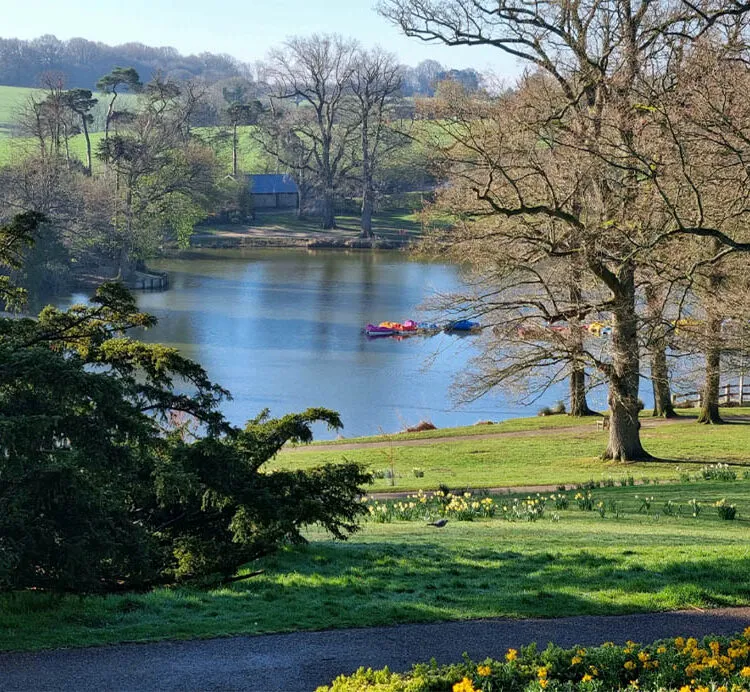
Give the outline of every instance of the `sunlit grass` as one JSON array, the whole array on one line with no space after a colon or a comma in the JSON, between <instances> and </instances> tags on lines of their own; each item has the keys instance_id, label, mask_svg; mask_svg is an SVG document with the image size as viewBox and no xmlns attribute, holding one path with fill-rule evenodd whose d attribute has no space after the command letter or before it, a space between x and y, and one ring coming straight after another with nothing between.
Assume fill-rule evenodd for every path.
<instances>
[{"instance_id":1,"label":"sunlit grass","mask_svg":"<svg viewBox=\"0 0 750 692\"><path fill-rule=\"evenodd\" d=\"M365 463L372 471L395 471L395 483L388 478L376 479L374 490L400 490L433 489L442 484L452 487L493 487L566 484L628 476L676 479L681 474L677 467L695 468L708 463L750 464L750 422L743 421L721 426L705 426L696 424L693 418L642 428L642 439L647 450L658 459L652 462L623 464L604 461L599 457L606 447L608 432L597 430L594 420L576 421L564 415L550 418L521 419L501 424L463 429L469 436L492 431L529 432L529 435L511 435L482 439L461 439L462 429L444 431L446 439L418 446L400 445L401 436L386 438L384 445L341 450L334 446L317 449L315 445L283 451L270 465L280 468L304 468L345 459ZM565 422L576 429L555 431L544 426L555 425L565 427ZM414 468L422 469L425 476L416 478ZM731 415L737 415L748 410L731 409ZM440 431L431 431L429 436L440 437Z\"/></svg>"},{"instance_id":2,"label":"sunlit grass","mask_svg":"<svg viewBox=\"0 0 750 692\"><path fill-rule=\"evenodd\" d=\"M594 497L612 507L603 519L596 511L560 510L556 521L549 503L545 517L535 523L514 523L499 519L470 522L450 521L444 529L434 529L419 521L388 524L365 523L363 531L346 543L330 541L319 528L308 531L309 546L289 548L253 567L266 569L261 576L213 590L159 589L150 593L97 597L55 597L31 593L3 597L0 606L0 649L24 649L174 638L201 637L500 616L535 617L636 612L750 604L750 590L746 578L750 564L746 542L750 513L750 480L592 490ZM720 521L712 503L723 498L738 505L740 519L732 522ZM661 509L668 499L683 510L681 516L666 516ZM696 519L690 515L688 501L698 497L704 508ZM649 512L639 512L644 494L653 498Z\"/></svg>"}]
</instances>

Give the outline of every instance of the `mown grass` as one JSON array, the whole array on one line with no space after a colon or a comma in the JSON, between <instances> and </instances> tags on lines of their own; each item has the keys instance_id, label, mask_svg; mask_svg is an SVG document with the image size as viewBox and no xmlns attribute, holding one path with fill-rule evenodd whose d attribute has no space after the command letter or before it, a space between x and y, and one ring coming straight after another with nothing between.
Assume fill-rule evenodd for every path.
<instances>
[{"instance_id":1,"label":"mown grass","mask_svg":"<svg viewBox=\"0 0 750 692\"><path fill-rule=\"evenodd\" d=\"M472 522L451 521L440 531L421 522L369 523L349 542L332 542L319 530L308 531L308 546L289 548L253 567L266 569L261 576L214 590L160 589L151 593L96 597L54 597L30 592L0 599L0 648L7 650L213 636L488 617L550 617L587 614L608 614L750 604L750 588L746 579L750 564L746 543L750 512L750 481L700 482L644 488L604 488L593 491L595 498L617 506L617 512L605 515L573 509L558 512L554 521L549 504L545 517L533 523L512 523L498 518ZM664 516L660 507L669 499L686 507L692 497L705 503L700 516ZM720 521L711 503L724 497L739 507L738 521ZM649 513L638 512L645 489L654 498Z\"/></svg>"},{"instance_id":2,"label":"mown grass","mask_svg":"<svg viewBox=\"0 0 750 692\"><path fill-rule=\"evenodd\" d=\"M750 464L750 421L740 421L721 426L696 425L694 418L642 428L641 434L645 448L658 459L650 462L624 464L604 461L599 457L606 447L608 432L597 430L593 420L575 422L569 418L560 416L551 418L524 419L496 425L451 430L445 439L418 446L401 445L396 437L380 446L367 446L339 451L336 447L318 448L314 446L284 450L271 464L277 468L306 468L343 459L364 463L373 471L395 470L395 483L388 478L376 479L374 488L381 491L396 490L436 489L441 483L451 487L493 487L567 484L627 476L674 479L680 476L679 467L687 469L714 463ZM508 435L482 439L461 439L461 429L472 435L487 433L488 429L529 434ZM563 424L576 425L576 430L553 431L552 426L567 427ZM416 478L414 468L424 470L424 476ZM733 416L747 410L732 409ZM444 431L431 431L433 437Z\"/></svg>"}]
</instances>

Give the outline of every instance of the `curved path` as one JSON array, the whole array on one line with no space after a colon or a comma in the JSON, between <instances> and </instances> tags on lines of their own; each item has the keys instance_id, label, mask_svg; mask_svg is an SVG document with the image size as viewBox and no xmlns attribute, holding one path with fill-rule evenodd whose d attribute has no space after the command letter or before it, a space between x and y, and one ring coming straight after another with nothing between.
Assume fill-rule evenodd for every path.
<instances>
[{"instance_id":1,"label":"curved path","mask_svg":"<svg viewBox=\"0 0 750 692\"><path fill-rule=\"evenodd\" d=\"M170 692L247 690L261 692L301 692L314 690L342 673L351 673L361 665L378 668L388 665L392 670L407 670L413 662L427 661L434 656L440 663L457 662L465 651L475 660L502 656L509 647L518 647L535 641L543 647L549 640L566 647L578 644L589 646L611 641L622 643L628 639L646 642L659 638L682 635L732 634L750 625L750 608L611 616L591 616L541 620L496 619L258 636L125 645L31 653L0 654L0 690L37 692L63 690L80 692L159 691Z\"/></svg>"}]
</instances>

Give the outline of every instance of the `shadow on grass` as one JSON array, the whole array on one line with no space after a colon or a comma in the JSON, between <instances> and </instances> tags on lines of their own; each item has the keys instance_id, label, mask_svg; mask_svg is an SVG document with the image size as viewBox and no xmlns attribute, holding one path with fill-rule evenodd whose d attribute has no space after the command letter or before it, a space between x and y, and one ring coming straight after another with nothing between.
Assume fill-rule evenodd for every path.
<instances>
[{"instance_id":1,"label":"shadow on grass","mask_svg":"<svg viewBox=\"0 0 750 692\"><path fill-rule=\"evenodd\" d=\"M309 560L294 559L294 580L277 582L274 592L272 582L236 588L242 590L264 592L264 597L283 606L289 599L335 607L339 612L323 626L417 620L464 617L521 616L551 617L568 615L618 613L699 606L708 607L749 602L750 588L746 581L750 558L678 559L650 568L637 550L623 550L620 555L601 555L584 549L565 554L554 551L526 554L510 551L462 548L459 552L430 545L415 547L377 543L364 546L317 546L306 550ZM350 608L356 609L359 618L350 618ZM282 570L286 561L283 557L278 564Z\"/></svg>"},{"instance_id":2,"label":"shadow on grass","mask_svg":"<svg viewBox=\"0 0 750 692\"><path fill-rule=\"evenodd\" d=\"M157 590L151 593L79 598L51 598L42 594L22 594L15 599L4 596L0 612L0 648L10 649L111 643L121 641L214 636L492 617L553 617L592 614L614 614L695 607L730 606L750 603L750 556L727 554L737 542L718 540L715 557L692 558L681 543L682 552L665 562L654 555L655 543L645 547L631 544L626 537L603 554L596 546L572 550L559 547L534 552L436 544L415 545L384 542L352 544L319 543L288 550L265 561L266 573L257 578L211 591L183 588Z\"/></svg>"}]
</instances>

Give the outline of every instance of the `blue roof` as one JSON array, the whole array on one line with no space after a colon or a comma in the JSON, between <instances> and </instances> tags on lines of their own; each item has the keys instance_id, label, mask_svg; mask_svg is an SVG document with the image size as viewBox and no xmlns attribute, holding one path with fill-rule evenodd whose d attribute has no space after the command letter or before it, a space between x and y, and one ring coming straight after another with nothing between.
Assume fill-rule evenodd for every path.
<instances>
[{"instance_id":1,"label":"blue roof","mask_svg":"<svg viewBox=\"0 0 750 692\"><path fill-rule=\"evenodd\" d=\"M254 174L248 176L250 183L250 189L253 194L298 193L298 186L289 174Z\"/></svg>"}]
</instances>

